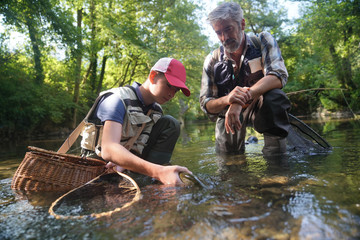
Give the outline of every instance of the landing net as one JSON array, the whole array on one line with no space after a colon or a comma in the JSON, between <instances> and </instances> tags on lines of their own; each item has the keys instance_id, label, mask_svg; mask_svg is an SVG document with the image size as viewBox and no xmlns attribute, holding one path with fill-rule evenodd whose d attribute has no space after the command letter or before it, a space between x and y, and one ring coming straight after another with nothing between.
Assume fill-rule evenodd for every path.
<instances>
[{"instance_id":1,"label":"landing net","mask_svg":"<svg viewBox=\"0 0 360 240\"><path fill-rule=\"evenodd\" d=\"M310 127L302 121L288 113L290 122L292 127L290 128L289 133L287 137L288 146L294 148L294 150L299 151L328 151L332 148L330 144Z\"/></svg>"},{"instance_id":2,"label":"landing net","mask_svg":"<svg viewBox=\"0 0 360 240\"><path fill-rule=\"evenodd\" d=\"M127 175L117 171L116 173L104 174L79 187L72 190L62 196L53 202L49 210L49 213L59 219L79 219L87 217L98 218L112 215L112 214L130 206L141 198L141 193L139 188L135 181Z\"/></svg>"}]
</instances>

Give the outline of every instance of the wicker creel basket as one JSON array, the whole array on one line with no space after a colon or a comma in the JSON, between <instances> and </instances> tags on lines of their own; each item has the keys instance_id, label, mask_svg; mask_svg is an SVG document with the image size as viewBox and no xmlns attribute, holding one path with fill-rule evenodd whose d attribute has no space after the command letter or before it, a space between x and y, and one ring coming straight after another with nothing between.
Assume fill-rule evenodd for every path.
<instances>
[{"instance_id":1,"label":"wicker creel basket","mask_svg":"<svg viewBox=\"0 0 360 240\"><path fill-rule=\"evenodd\" d=\"M88 182L105 171L105 162L92 158L82 158L79 156L68 154L62 154L35 147L28 146L30 152L27 152L23 160L16 171L12 180L11 188L16 190L39 191L68 191Z\"/></svg>"}]
</instances>

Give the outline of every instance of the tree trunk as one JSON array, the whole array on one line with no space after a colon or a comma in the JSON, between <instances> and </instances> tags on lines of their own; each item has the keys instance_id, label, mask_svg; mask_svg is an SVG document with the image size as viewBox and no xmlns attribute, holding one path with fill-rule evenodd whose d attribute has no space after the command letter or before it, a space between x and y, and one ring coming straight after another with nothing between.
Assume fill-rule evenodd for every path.
<instances>
[{"instance_id":1,"label":"tree trunk","mask_svg":"<svg viewBox=\"0 0 360 240\"><path fill-rule=\"evenodd\" d=\"M98 96L101 91L103 81L105 72L106 62L108 57L105 55L104 55L102 60L102 64L99 80L97 88L97 94Z\"/></svg>"},{"instance_id":2,"label":"tree trunk","mask_svg":"<svg viewBox=\"0 0 360 240\"><path fill-rule=\"evenodd\" d=\"M129 60L125 68L126 68L125 70L125 74L124 72L122 80L119 81L119 87L123 86L126 81L127 74L131 63L131 60Z\"/></svg>"},{"instance_id":3,"label":"tree trunk","mask_svg":"<svg viewBox=\"0 0 360 240\"><path fill-rule=\"evenodd\" d=\"M75 104L75 106L73 110L73 120L72 127L75 128L77 124L77 106L79 101L80 89L81 75L82 55L82 37L81 33L82 25L82 10L84 9L78 9L77 12L77 28L78 32L77 43L77 48L75 51L76 64L75 69L75 77L74 92L73 101Z\"/></svg>"},{"instance_id":4,"label":"tree trunk","mask_svg":"<svg viewBox=\"0 0 360 240\"><path fill-rule=\"evenodd\" d=\"M135 71L138 65L138 59L137 57L134 63L134 65L132 69L132 72L131 72L129 81L130 83L135 73Z\"/></svg>"},{"instance_id":5,"label":"tree trunk","mask_svg":"<svg viewBox=\"0 0 360 240\"><path fill-rule=\"evenodd\" d=\"M341 88L345 88L346 86L343 71L341 62L342 62L340 57L336 52L335 48L333 44L332 43L329 47L329 50L331 54L333 61L336 73L335 73L341 85Z\"/></svg>"},{"instance_id":6,"label":"tree trunk","mask_svg":"<svg viewBox=\"0 0 360 240\"><path fill-rule=\"evenodd\" d=\"M96 85L97 73L97 54L96 33L95 14L95 1L93 0L90 3L90 22L91 30L90 39L91 43L90 44L90 62L91 66L90 73L89 78L90 76L90 86L93 93L95 93L97 84Z\"/></svg>"},{"instance_id":7,"label":"tree trunk","mask_svg":"<svg viewBox=\"0 0 360 240\"><path fill-rule=\"evenodd\" d=\"M90 74L91 68L92 70L91 61L89 65L89 66L84 77L83 76L83 80L82 84L85 85Z\"/></svg>"},{"instance_id":8,"label":"tree trunk","mask_svg":"<svg viewBox=\"0 0 360 240\"><path fill-rule=\"evenodd\" d=\"M351 61L349 56L349 52L346 53L344 58L342 58L342 66L344 74L345 83L352 89L356 89L357 87L353 80L352 71ZM349 26L345 28L343 35L344 36L343 41L344 46L348 45L349 43L349 36L351 37L353 33L353 31L352 26Z\"/></svg>"},{"instance_id":9,"label":"tree trunk","mask_svg":"<svg viewBox=\"0 0 360 240\"><path fill-rule=\"evenodd\" d=\"M342 88L351 89L356 89L356 87L352 79L352 74L351 63L348 57L344 58L340 57L336 52L334 45L330 45L329 49L332 57L336 73L336 75L340 83Z\"/></svg>"},{"instance_id":10,"label":"tree trunk","mask_svg":"<svg viewBox=\"0 0 360 240\"><path fill-rule=\"evenodd\" d=\"M179 104L180 108L179 113L179 120L181 123L181 127L182 129L185 125L185 114L189 109L189 107L182 98L179 98Z\"/></svg>"},{"instance_id":11,"label":"tree trunk","mask_svg":"<svg viewBox=\"0 0 360 240\"><path fill-rule=\"evenodd\" d=\"M28 28L30 40L31 40L32 47L34 55L35 73L35 83L39 85L43 84L44 78L43 67L41 61L42 56L41 53L39 46L39 40L37 37L37 30L35 29L33 21L28 17L26 17L26 24Z\"/></svg>"}]
</instances>

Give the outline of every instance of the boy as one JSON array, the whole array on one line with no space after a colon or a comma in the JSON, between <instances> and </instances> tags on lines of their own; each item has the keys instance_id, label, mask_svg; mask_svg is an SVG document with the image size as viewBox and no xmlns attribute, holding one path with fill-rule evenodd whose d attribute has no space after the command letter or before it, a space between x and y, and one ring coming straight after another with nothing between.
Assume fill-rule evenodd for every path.
<instances>
[{"instance_id":1,"label":"boy","mask_svg":"<svg viewBox=\"0 0 360 240\"><path fill-rule=\"evenodd\" d=\"M190 96L190 91L185 84L186 80L186 72L182 63L175 59L171 58L161 58L152 68L147 79L142 85L136 82L131 86L120 87L100 93L102 97L94 112L89 116L88 123L83 131L82 148L85 155L96 152L98 156L109 162L108 167L116 166L119 171L125 169L149 176L158 180L164 184L182 184L179 176L179 172L191 173L186 167L176 166L163 166L169 162L178 137L180 132L179 122L171 116L163 116L162 109L160 105L165 103L173 98L177 91L181 90L186 96Z\"/></svg>"}]
</instances>

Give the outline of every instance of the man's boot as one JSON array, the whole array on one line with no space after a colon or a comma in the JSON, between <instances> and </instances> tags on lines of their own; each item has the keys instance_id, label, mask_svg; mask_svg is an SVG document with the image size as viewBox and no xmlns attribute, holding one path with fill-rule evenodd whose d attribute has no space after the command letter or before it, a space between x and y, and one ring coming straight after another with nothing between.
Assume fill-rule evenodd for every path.
<instances>
[{"instance_id":1,"label":"man's boot","mask_svg":"<svg viewBox=\"0 0 360 240\"><path fill-rule=\"evenodd\" d=\"M265 157L266 156L277 155L286 153L286 138L272 135L264 134L264 147L262 151Z\"/></svg>"}]
</instances>

